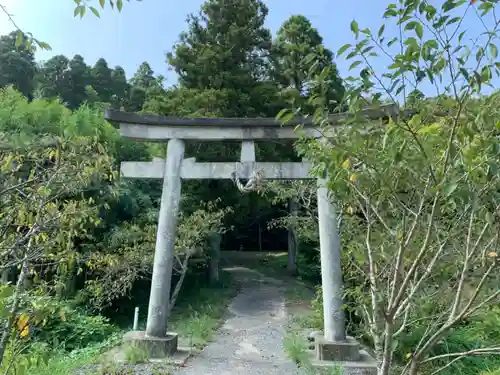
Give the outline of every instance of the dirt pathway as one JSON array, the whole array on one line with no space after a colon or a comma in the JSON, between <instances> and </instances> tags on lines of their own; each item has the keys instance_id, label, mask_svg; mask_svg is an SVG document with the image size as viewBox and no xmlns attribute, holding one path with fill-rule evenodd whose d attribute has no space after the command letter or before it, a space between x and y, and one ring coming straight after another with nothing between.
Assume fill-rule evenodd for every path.
<instances>
[{"instance_id":1,"label":"dirt pathway","mask_svg":"<svg viewBox=\"0 0 500 375\"><path fill-rule=\"evenodd\" d=\"M233 300L229 308L229 316L217 334L213 342L206 347L203 352L189 361L184 368L176 369L174 375L264 375L283 374L298 375L297 367L286 357L283 347L283 342L287 321L284 294L285 286L283 282L265 276L256 271L241 267L232 267L224 270L232 273L243 284L240 292Z\"/></svg>"}]
</instances>

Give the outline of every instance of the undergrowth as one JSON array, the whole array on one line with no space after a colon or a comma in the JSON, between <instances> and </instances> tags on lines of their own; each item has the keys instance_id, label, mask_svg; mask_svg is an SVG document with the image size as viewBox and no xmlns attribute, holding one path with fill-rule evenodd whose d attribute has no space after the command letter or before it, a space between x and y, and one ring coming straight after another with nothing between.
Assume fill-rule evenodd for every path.
<instances>
[{"instance_id":1,"label":"undergrowth","mask_svg":"<svg viewBox=\"0 0 500 375\"><path fill-rule=\"evenodd\" d=\"M500 305L482 315L470 320L464 324L455 328L445 339L441 340L428 355L435 356L451 353L457 353L469 351L477 348L498 346L500 342ZM312 300L309 313L292 317L288 333L284 340L283 344L289 358L302 367L308 367L308 347L306 338L303 333L304 329L315 330L322 330L323 324L323 316L321 292L321 288L317 287L316 299ZM500 375L500 355L488 355L486 356L470 356L462 358L452 363L448 357L444 357L440 360L433 361L431 366L425 367L423 374L431 374L438 369L442 369L438 375ZM418 329L402 334L397 343L397 347L394 356L401 363L405 355L412 352L413 348L417 346L426 328L423 326ZM357 334L361 337L363 333L358 328ZM319 374L310 369L310 374Z\"/></svg>"},{"instance_id":2,"label":"undergrowth","mask_svg":"<svg viewBox=\"0 0 500 375\"><path fill-rule=\"evenodd\" d=\"M171 322L171 330L178 333L180 337L188 338L190 346L201 348L212 340L214 334L226 312L230 299L235 296L238 290L238 283L226 272L221 272L219 284L215 286L198 286L191 288L190 292L178 301L177 307L174 309Z\"/></svg>"},{"instance_id":3,"label":"undergrowth","mask_svg":"<svg viewBox=\"0 0 500 375\"><path fill-rule=\"evenodd\" d=\"M104 358L103 354L120 343L125 330L121 330L109 323L108 319L98 316L85 315L80 309L66 312L67 320L49 323L47 330L39 333L34 340L27 345L20 341L18 345L12 345L7 355L4 367L0 369L0 373L10 375L28 374L33 375L67 375L79 368L95 365L101 369L99 374L119 374L104 364ZM220 282L214 286L208 286L198 282L190 285L179 298L177 306L173 310L169 329L178 333L181 340L185 340L188 345L200 348L212 339L214 333L219 326L223 317L230 299L236 294L238 286L228 273L222 272ZM125 356L130 365L147 361L143 353L138 353L134 351L126 351ZM17 348L23 348L22 352Z\"/></svg>"}]
</instances>

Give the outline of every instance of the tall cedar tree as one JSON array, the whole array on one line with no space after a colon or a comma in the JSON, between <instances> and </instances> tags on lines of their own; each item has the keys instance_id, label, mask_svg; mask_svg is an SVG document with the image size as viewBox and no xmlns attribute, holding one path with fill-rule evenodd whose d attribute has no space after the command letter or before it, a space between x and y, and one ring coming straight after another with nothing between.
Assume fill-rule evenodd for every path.
<instances>
[{"instance_id":1,"label":"tall cedar tree","mask_svg":"<svg viewBox=\"0 0 500 375\"><path fill-rule=\"evenodd\" d=\"M327 86L324 93L331 109L335 108L342 99L345 91L342 81L338 74L337 68L333 61L333 53L323 46L323 39L317 30L306 17L299 15L293 15L278 29L277 36L273 44L272 57L272 75L274 79L283 88L290 88L292 92L287 93L301 99L318 93L318 87L313 84L311 79L323 69L328 68L329 72L328 79L324 82Z\"/></svg>"},{"instance_id":2,"label":"tall cedar tree","mask_svg":"<svg viewBox=\"0 0 500 375\"><path fill-rule=\"evenodd\" d=\"M201 10L197 15L193 14L188 17L188 31L180 34L180 40L174 47L173 51L167 54L167 61L178 74L181 87L202 90L207 89L226 90L229 96L231 112L224 115L243 116L252 114L252 93L261 80L268 75L268 61L271 45L271 32L263 26L269 9L259 0L208 0L202 5Z\"/></svg>"},{"instance_id":3,"label":"tall cedar tree","mask_svg":"<svg viewBox=\"0 0 500 375\"><path fill-rule=\"evenodd\" d=\"M99 58L91 70L92 82L92 87L98 94L100 101L106 103L110 103L112 94L111 90L112 86L112 71L109 67L107 61L103 58Z\"/></svg>"},{"instance_id":4,"label":"tall cedar tree","mask_svg":"<svg viewBox=\"0 0 500 375\"><path fill-rule=\"evenodd\" d=\"M0 37L0 87L11 85L28 98L32 97L34 89L34 79L37 69L34 57L34 51L27 49L24 42L16 47L16 41L18 37L18 32L14 31L9 34ZM28 40L25 36L23 40Z\"/></svg>"}]
</instances>

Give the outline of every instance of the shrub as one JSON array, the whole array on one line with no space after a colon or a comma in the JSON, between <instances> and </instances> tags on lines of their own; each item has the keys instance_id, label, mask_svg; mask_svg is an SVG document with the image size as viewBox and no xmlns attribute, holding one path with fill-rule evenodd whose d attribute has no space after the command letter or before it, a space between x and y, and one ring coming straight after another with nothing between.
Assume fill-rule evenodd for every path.
<instances>
[{"instance_id":1,"label":"shrub","mask_svg":"<svg viewBox=\"0 0 500 375\"><path fill-rule=\"evenodd\" d=\"M68 351L83 348L94 343L103 342L111 333L115 332L115 328L110 324L108 319L99 315L95 316L89 315L83 310L78 308L73 308L69 306L64 306L60 311L58 316L54 316L47 320L47 322L35 335L34 340L46 343L53 348L61 348Z\"/></svg>"}]
</instances>

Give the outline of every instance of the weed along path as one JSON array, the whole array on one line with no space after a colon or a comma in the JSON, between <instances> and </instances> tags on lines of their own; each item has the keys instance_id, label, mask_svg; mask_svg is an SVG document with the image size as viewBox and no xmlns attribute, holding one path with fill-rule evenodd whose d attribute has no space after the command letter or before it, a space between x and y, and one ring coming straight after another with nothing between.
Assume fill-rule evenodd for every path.
<instances>
[{"instance_id":1,"label":"weed along path","mask_svg":"<svg viewBox=\"0 0 500 375\"><path fill-rule=\"evenodd\" d=\"M241 291L231 302L226 320L212 342L198 355L194 357L182 368L174 369L174 375L268 375L299 374L296 365L286 357L283 347L283 340L288 320L286 312L284 295L285 287L284 282L267 277L256 271L241 267L232 267L224 269L232 273L234 277L242 283Z\"/></svg>"}]
</instances>

